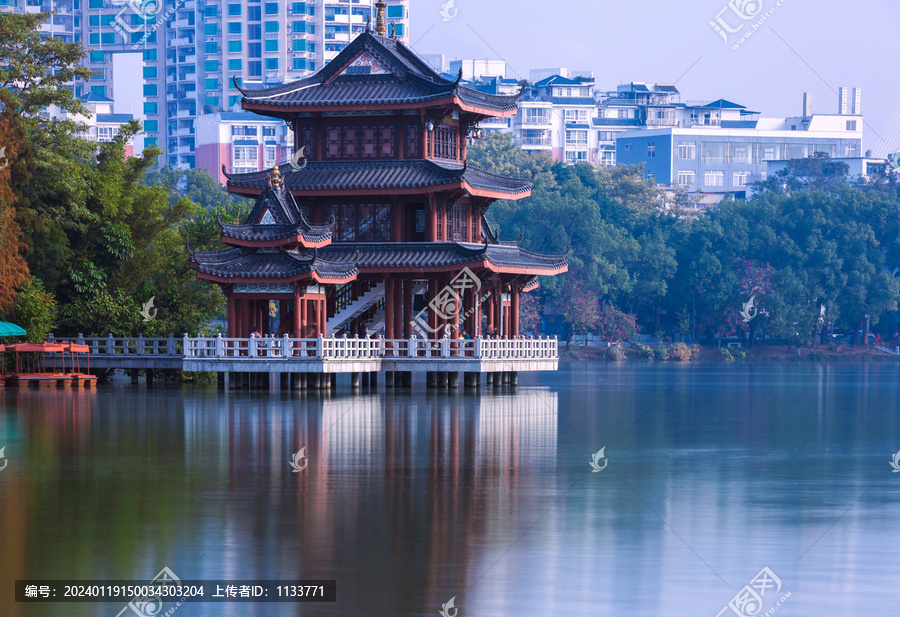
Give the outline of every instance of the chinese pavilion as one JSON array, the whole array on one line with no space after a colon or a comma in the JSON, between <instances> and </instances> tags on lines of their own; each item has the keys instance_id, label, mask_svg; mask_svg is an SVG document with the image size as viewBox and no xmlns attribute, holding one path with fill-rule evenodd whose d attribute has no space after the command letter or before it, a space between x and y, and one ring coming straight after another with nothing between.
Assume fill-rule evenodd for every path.
<instances>
[{"instance_id":1,"label":"chinese pavilion","mask_svg":"<svg viewBox=\"0 0 900 617\"><path fill-rule=\"evenodd\" d=\"M518 335L519 294L537 288L537 275L554 275L567 271L565 255L539 255L498 240L483 215L491 203L499 199L519 199L531 195L530 179L505 177L476 169L466 164L466 144L483 118L515 115L517 95L488 95L442 76L384 29L383 5L380 1L375 34L367 29L316 74L296 82L262 90L241 90L243 109L286 120L293 129L296 153L292 162L262 173L227 174L228 191L257 200L245 223L238 225L220 224L222 242L231 248L218 251L191 251L191 263L199 278L221 285L228 301L228 337L247 337L252 332L305 338L383 329L386 339L422 336L441 338L450 324L452 338L458 338L463 327L472 337L482 335L483 319L490 331L504 337ZM270 301L278 301L276 327L270 327Z\"/></svg>"}]
</instances>

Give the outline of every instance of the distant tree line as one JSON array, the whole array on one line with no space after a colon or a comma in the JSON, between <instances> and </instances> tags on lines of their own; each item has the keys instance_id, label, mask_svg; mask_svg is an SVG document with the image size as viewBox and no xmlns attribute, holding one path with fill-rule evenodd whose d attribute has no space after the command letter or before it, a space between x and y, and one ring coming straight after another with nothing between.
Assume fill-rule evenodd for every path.
<instances>
[{"instance_id":1,"label":"distant tree line","mask_svg":"<svg viewBox=\"0 0 900 617\"><path fill-rule=\"evenodd\" d=\"M571 333L599 333L614 340L631 337L630 315L644 334L679 333L710 337L767 335L809 345L829 323L838 331L850 331L856 343L868 323L890 338L897 327L897 301L900 290L900 187L893 179L875 178L866 183L847 183L847 166L822 156L796 161L753 188L754 196L746 201L725 200L714 208L694 209L691 195L678 190L666 197L644 178L641 167L596 168L589 164L566 165L553 162L547 155L526 153L505 134L495 134L468 150L471 163L493 172L525 177L536 171L531 198L494 203L487 216L505 241L522 238L521 245L529 250L558 254L570 249L568 275L542 278L539 294L543 310L565 315Z\"/></svg>"}]
</instances>

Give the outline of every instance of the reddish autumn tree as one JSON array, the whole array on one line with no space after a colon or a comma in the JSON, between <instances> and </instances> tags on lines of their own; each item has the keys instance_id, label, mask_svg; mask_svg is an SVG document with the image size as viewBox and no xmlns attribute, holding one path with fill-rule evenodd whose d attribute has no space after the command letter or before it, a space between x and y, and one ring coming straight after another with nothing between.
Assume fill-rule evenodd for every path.
<instances>
[{"instance_id":1,"label":"reddish autumn tree","mask_svg":"<svg viewBox=\"0 0 900 617\"><path fill-rule=\"evenodd\" d=\"M8 311L15 300L17 289L24 285L30 278L28 267L23 254L26 246L22 240L21 230L15 219L15 195L10 186L11 164L15 161L20 139L9 116L11 112L7 109L0 113L0 313Z\"/></svg>"}]
</instances>

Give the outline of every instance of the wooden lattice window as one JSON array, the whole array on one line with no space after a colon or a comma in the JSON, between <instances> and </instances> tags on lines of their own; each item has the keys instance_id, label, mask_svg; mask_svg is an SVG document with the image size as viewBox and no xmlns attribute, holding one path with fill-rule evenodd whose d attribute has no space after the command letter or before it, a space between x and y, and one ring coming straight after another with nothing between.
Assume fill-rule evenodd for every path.
<instances>
[{"instance_id":1,"label":"wooden lattice window","mask_svg":"<svg viewBox=\"0 0 900 617\"><path fill-rule=\"evenodd\" d=\"M300 148L304 148L304 157L311 159L315 158L315 126L301 126L297 128L296 135L296 149L298 152Z\"/></svg>"},{"instance_id":2,"label":"wooden lattice window","mask_svg":"<svg viewBox=\"0 0 900 617\"><path fill-rule=\"evenodd\" d=\"M457 130L452 127L441 126L434 129L434 157L437 158L456 160L457 142Z\"/></svg>"},{"instance_id":3,"label":"wooden lattice window","mask_svg":"<svg viewBox=\"0 0 900 617\"><path fill-rule=\"evenodd\" d=\"M421 147L421 127L417 124L407 124L405 133L406 137L406 143L405 152L406 158L422 158Z\"/></svg>"}]
</instances>

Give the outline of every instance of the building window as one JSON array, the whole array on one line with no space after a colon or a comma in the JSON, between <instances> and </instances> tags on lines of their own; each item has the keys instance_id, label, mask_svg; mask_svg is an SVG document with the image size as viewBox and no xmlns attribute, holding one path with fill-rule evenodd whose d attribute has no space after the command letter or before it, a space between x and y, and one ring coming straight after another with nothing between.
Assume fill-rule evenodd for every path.
<instances>
[{"instance_id":1,"label":"building window","mask_svg":"<svg viewBox=\"0 0 900 617\"><path fill-rule=\"evenodd\" d=\"M265 137L274 137L276 134L275 127L271 126L263 126L262 129L262 135Z\"/></svg>"},{"instance_id":2,"label":"building window","mask_svg":"<svg viewBox=\"0 0 900 617\"><path fill-rule=\"evenodd\" d=\"M655 142L648 142L647 151L647 157L650 158L655 158L656 150Z\"/></svg>"},{"instance_id":3,"label":"building window","mask_svg":"<svg viewBox=\"0 0 900 617\"><path fill-rule=\"evenodd\" d=\"M258 6L250 6L247 11L248 15L248 21L261 21L261 8Z\"/></svg>"},{"instance_id":4,"label":"building window","mask_svg":"<svg viewBox=\"0 0 900 617\"><path fill-rule=\"evenodd\" d=\"M153 97L157 96L158 92L158 86L155 84L143 84L143 97Z\"/></svg>"},{"instance_id":5,"label":"building window","mask_svg":"<svg viewBox=\"0 0 900 617\"><path fill-rule=\"evenodd\" d=\"M154 102L145 102L143 105L144 115L158 114L158 103Z\"/></svg>"},{"instance_id":6,"label":"building window","mask_svg":"<svg viewBox=\"0 0 900 617\"><path fill-rule=\"evenodd\" d=\"M616 151L611 147L606 148L601 148L599 155L599 160L602 165L607 166L615 166L616 160Z\"/></svg>"},{"instance_id":7,"label":"building window","mask_svg":"<svg viewBox=\"0 0 900 617\"><path fill-rule=\"evenodd\" d=\"M297 33L306 33L306 21L292 21L292 32Z\"/></svg>"},{"instance_id":8,"label":"building window","mask_svg":"<svg viewBox=\"0 0 900 617\"><path fill-rule=\"evenodd\" d=\"M275 146L264 146L264 167L269 168L275 164L276 148Z\"/></svg>"},{"instance_id":9,"label":"building window","mask_svg":"<svg viewBox=\"0 0 900 617\"><path fill-rule=\"evenodd\" d=\"M702 142L702 163L727 163L727 143L719 142Z\"/></svg>"},{"instance_id":10,"label":"building window","mask_svg":"<svg viewBox=\"0 0 900 617\"><path fill-rule=\"evenodd\" d=\"M632 144L628 143L629 144L624 144L624 150L627 151L631 151L632 149Z\"/></svg>"},{"instance_id":11,"label":"building window","mask_svg":"<svg viewBox=\"0 0 900 617\"><path fill-rule=\"evenodd\" d=\"M205 43L204 49L205 53L210 54L214 54L218 53L218 43L214 41L210 41Z\"/></svg>"},{"instance_id":12,"label":"building window","mask_svg":"<svg viewBox=\"0 0 900 617\"><path fill-rule=\"evenodd\" d=\"M262 43L248 43L248 54L250 58L262 58Z\"/></svg>"},{"instance_id":13,"label":"building window","mask_svg":"<svg viewBox=\"0 0 900 617\"><path fill-rule=\"evenodd\" d=\"M232 53L242 52L242 40L236 40L234 41L228 41L228 51Z\"/></svg>"},{"instance_id":14,"label":"building window","mask_svg":"<svg viewBox=\"0 0 900 617\"><path fill-rule=\"evenodd\" d=\"M228 22L227 28L229 34L242 34L242 22Z\"/></svg>"},{"instance_id":15,"label":"building window","mask_svg":"<svg viewBox=\"0 0 900 617\"><path fill-rule=\"evenodd\" d=\"M205 90L215 90L219 89L219 82L218 78L209 78L205 80Z\"/></svg>"},{"instance_id":16,"label":"building window","mask_svg":"<svg viewBox=\"0 0 900 617\"><path fill-rule=\"evenodd\" d=\"M218 24L214 23L204 23L204 35L209 36L215 36L218 32Z\"/></svg>"},{"instance_id":17,"label":"building window","mask_svg":"<svg viewBox=\"0 0 900 617\"><path fill-rule=\"evenodd\" d=\"M279 66L278 58L267 58L265 61L265 66L266 70L278 70Z\"/></svg>"},{"instance_id":18,"label":"building window","mask_svg":"<svg viewBox=\"0 0 900 617\"><path fill-rule=\"evenodd\" d=\"M750 179L750 172L745 171L743 172L734 172L733 177L733 186L738 187L745 187Z\"/></svg>"},{"instance_id":19,"label":"building window","mask_svg":"<svg viewBox=\"0 0 900 617\"><path fill-rule=\"evenodd\" d=\"M219 97L212 96L210 97L206 97L205 102L205 104L213 108L217 108L219 105Z\"/></svg>"},{"instance_id":20,"label":"building window","mask_svg":"<svg viewBox=\"0 0 900 617\"><path fill-rule=\"evenodd\" d=\"M306 13L306 2L293 2L292 5L292 14L297 15L301 15Z\"/></svg>"},{"instance_id":21,"label":"building window","mask_svg":"<svg viewBox=\"0 0 900 617\"><path fill-rule=\"evenodd\" d=\"M696 160L696 142L683 142L678 145L679 158L682 160Z\"/></svg>"},{"instance_id":22,"label":"building window","mask_svg":"<svg viewBox=\"0 0 900 617\"><path fill-rule=\"evenodd\" d=\"M809 146L805 144L788 144L788 157L791 159L800 159L807 158L810 154L809 150Z\"/></svg>"},{"instance_id":23,"label":"building window","mask_svg":"<svg viewBox=\"0 0 900 617\"><path fill-rule=\"evenodd\" d=\"M401 5L395 6L387 6L387 16L390 18L402 18L406 16L404 12L405 7Z\"/></svg>"},{"instance_id":24,"label":"building window","mask_svg":"<svg viewBox=\"0 0 900 617\"><path fill-rule=\"evenodd\" d=\"M143 61L157 61L157 49L144 49L143 52Z\"/></svg>"},{"instance_id":25,"label":"building window","mask_svg":"<svg viewBox=\"0 0 900 617\"><path fill-rule=\"evenodd\" d=\"M855 145L846 145L844 150L845 154L844 153L845 158L854 158L859 156L859 148Z\"/></svg>"},{"instance_id":26,"label":"building window","mask_svg":"<svg viewBox=\"0 0 900 617\"><path fill-rule=\"evenodd\" d=\"M817 154L821 153L826 155L831 158L835 158L835 145L831 144L812 144L811 147L811 154Z\"/></svg>"},{"instance_id":27,"label":"building window","mask_svg":"<svg viewBox=\"0 0 900 617\"><path fill-rule=\"evenodd\" d=\"M265 41L265 51L270 52L278 52L278 39L270 39Z\"/></svg>"},{"instance_id":28,"label":"building window","mask_svg":"<svg viewBox=\"0 0 900 617\"><path fill-rule=\"evenodd\" d=\"M266 21L265 24L265 33L275 33L279 32L279 21Z\"/></svg>"},{"instance_id":29,"label":"building window","mask_svg":"<svg viewBox=\"0 0 900 617\"><path fill-rule=\"evenodd\" d=\"M233 71L242 71L242 59L228 59L228 70Z\"/></svg>"},{"instance_id":30,"label":"building window","mask_svg":"<svg viewBox=\"0 0 900 617\"><path fill-rule=\"evenodd\" d=\"M278 2L266 2L265 5L265 15L278 15Z\"/></svg>"},{"instance_id":31,"label":"building window","mask_svg":"<svg viewBox=\"0 0 900 617\"><path fill-rule=\"evenodd\" d=\"M204 17L218 17L218 10L217 5L209 4L204 7L203 13Z\"/></svg>"},{"instance_id":32,"label":"building window","mask_svg":"<svg viewBox=\"0 0 900 617\"><path fill-rule=\"evenodd\" d=\"M587 110L565 110L565 121L567 124L576 123L587 123Z\"/></svg>"},{"instance_id":33,"label":"building window","mask_svg":"<svg viewBox=\"0 0 900 617\"><path fill-rule=\"evenodd\" d=\"M293 62L292 67L295 70L306 70L306 58L293 58Z\"/></svg>"},{"instance_id":34,"label":"building window","mask_svg":"<svg viewBox=\"0 0 900 617\"><path fill-rule=\"evenodd\" d=\"M768 161L783 160L783 145L781 144L764 143L760 145L760 149L762 161Z\"/></svg>"},{"instance_id":35,"label":"building window","mask_svg":"<svg viewBox=\"0 0 900 617\"><path fill-rule=\"evenodd\" d=\"M144 120L143 125L144 131L149 132L158 132L158 120Z\"/></svg>"},{"instance_id":36,"label":"building window","mask_svg":"<svg viewBox=\"0 0 900 617\"><path fill-rule=\"evenodd\" d=\"M619 109L618 112L618 118L621 119L628 119L631 117L630 112L630 110L624 109Z\"/></svg>"},{"instance_id":37,"label":"building window","mask_svg":"<svg viewBox=\"0 0 900 617\"><path fill-rule=\"evenodd\" d=\"M753 164L753 144L747 143L733 143L731 146L731 163L736 164Z\"/></svg>"},{"instance_id":38,"label":"building window","mask_svg":"<svg viewBox=\"0 0 900 617\"><path fill-rule=\"evenodd\" d=\"M547 108L523 108L524 116L524 124L550 124L550 116L551 110Z\"/></svg>"},{"instance_id":39,"label":"building window","mask_svg":"<svg viewBox=\"0 0 900 617\"><path fill-rule=\"evenodd\" d=\"M573 148L586 148L588 143L588 130L566 130L566 146Z\"/></svg>"},{"instance_id":40,"label":"building window","mask_svg":"<svg viewBox=\"0 0 900 617\"><path fill-rule=\"evenodd\" d=\"M724 171L706 171L704 179L706 186L717 187L724 186Z\"/></svg>"},{"instance_id":41,"label":"building window","mask_svg":"<svg viewBox=\"0 0 900 617\"><path fill-rule=\"evenodd\" d=\"M258 24L249 24L247 30L247 38L250 40L260 40L262 37L262 27Z\"/></svg>"},{"instance_id":42,"label":"building window","mask_svg":"<svg viewBox=\"0 0 900 617\"><path fill-rule=\"evenodd\" d=\"M694 185L696 181L696 175L694 170L679 170L678 172L677 181L678 185L686 187L687 186Z\"/></svg>"},{"instance_id":43,"label":"building window","mask_svg":"<svg viewBox=\"0 0 900 617\"><path fill-rule=\"evenodd\" d=\"M334 204L327 206L325 210L329 216L334 216L335 224L334 237L340 241L363 241L386 242L391 241L391 205L386 203L380 204Z\"/></svg>"},{"instance_id":44,"label":"building window","mask_svg":"<svg viewBox=\"0 0 900 617\"><path fill-rule=\"evenodd\" d=\"M613 141L615 140L615 132L611 131L598 131L598 141L604 142Z\"/></svg>"},{"instance_id":45,"label":"building window","mask_svg":"<svg viewBox=\"0 0 900 617\"><path fill-rule=\"evenodd\" d=\"M435 129L433 133L434 143L434 158L456 159L457 153L457 130L452 127L441 126Z\"/></svg>"},{"instance_id":46,"label":"building window","mask_svg":"<svg viewBox=\"0 0 900 617\"><path fill-rule=\"evenodd\" d=\"M241 3L229 3L228 6L228 16L241 16Z\"/></svg>"},{"instance_id":47,"label":"building window","mask_svg":"<svg viewBox=\"0 0 900 617\"><path fill-rule=\"evenodd\" d=\"M248 72L250 77L261 77L262 73L262 65L261 61L248 61Z\"/></svg>"},{"instance_id":48,"label":"building window","mask_svg":"<svg viewBox=\"0 0 900 617\"><path fill-rule=\"evenodd\" d=\"M846 130L849 131L856 131L857 129L857 121L855 120L848 120L846 123Z\"/></svg>"},{"instance_id":49,"label":"building window","mask_svg":"<svg viewBox=\"0 0 900 617\"><path fill-rule=\"evenodd\" d=\"M219 64L218 60L206 60L204 63L204 68L206 72L217 72L219 68Z\"/></svg>"}]
</instances>

